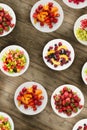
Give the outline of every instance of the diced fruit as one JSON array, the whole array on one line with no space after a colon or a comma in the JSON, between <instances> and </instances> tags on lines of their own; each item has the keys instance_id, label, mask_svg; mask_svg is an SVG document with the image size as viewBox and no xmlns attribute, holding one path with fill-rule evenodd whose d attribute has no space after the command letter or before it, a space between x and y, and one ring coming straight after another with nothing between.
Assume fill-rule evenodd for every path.
<instances>
[{"instance_id":1,"label":"diced fruit","mask_svg":"<svg viewBox=\"0 0 87 130\"><path fill-rule=\"evenodd\" d=\"M1 115L0 116L0 130L11 130L11 123L10 123L8 118Z\"/></svg>"},{"instance_id":2,"label":"diced fruit","mask_svg":"<svg viewBox=\"0 0 87 130\"><path fill-rule=\"evenodd\" d=\"M18 104L21 104L18 106L23 105L25 109L28 109L30 107L34 110L32 111L36 111L38 107L42 105L42 100L44 100L44 97L41 89L40 88L39 90L37 85L33 85L33 86L28 88L24 87L19 93L19 95L17 97Z\"/></svg>"},{"instance_id":3,"label":"diced fruit","mask_svg":"<svg viewBox=\"0 0 87 130\"><path fill-rule=\"evenodd\" d=\"M3 55L2 59L3 63L3 67L4 71L8 72L9 73L18 73L23 70L26 64L26 58L23 51L21 51L17 49L18 50L10 50ZM9 31L9 27L5 27L5 30L8 31Z\"/></svg>"},{"instance_id":4,"label":"diced fruit","mask_svg":"<svg viewBox=\"0 0 87 130\"><path fill-rule=\"evenodd\" d=\"M39 5L33 14L34 22L36 25L38 21L40 24L40 26L44 27L42 26L47 25L50 29L54 27L52 26L57 23L58 23L58 17L60 16L59 12L58 7L54 6L53 3L54 2L50 2L47 4L43 5Z\"/></svg>"},{"instance_id":5,"label":"diced fruit","mask_svg":"<svg viewBox=\"0 0 87 130\"><path fill-rule=\"evenodd\" d=\"M47 56L46 54L45 58L47 61L48 62L54 66L55 67L62 66L68 63L71 59L71 53L68 49L67 46L63 45L63 43L62 42L58 42L60 43L53 45L55 46L49 46L47 53Z\"/></svg>"}]
</instances>

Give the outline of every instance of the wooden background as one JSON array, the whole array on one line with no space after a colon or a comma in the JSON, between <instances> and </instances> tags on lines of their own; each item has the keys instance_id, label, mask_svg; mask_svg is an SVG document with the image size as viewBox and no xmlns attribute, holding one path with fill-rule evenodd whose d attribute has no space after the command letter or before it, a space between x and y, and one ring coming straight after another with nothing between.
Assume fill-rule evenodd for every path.
<instances>
[{"instance_id":1,"label":"wooden background","mask_svg":"<svg viewBox=\"0 0 87 130\"><path fill-rule=\"evenodd\" d=\"M5 37L0 38L0 51L5 47L9 45L14 44L19 45L25 48L28 52L30 56L30 66L26 72L21 76L15 78L9 77L5 75L0 71L0 111L2 111L8 113L12 118L14 122L15 126L15 130L68 130L72 130L74 124L81 119L86 118L87 118L87 87L83 82L81 76L81 70L83 65L87 60L87 47L84 47L86 46L80 44L75 38L73 33L73 29L74 23L78 17L82 15L87 13L87 8L77 10L73 9L70 8L63 3L62 0L56 0L62 7L64 11L64 20L62 25L59 29L54 32L50 33L44 33L40 32L33 27L30 21L30 10L37 0L0 0L0 2L7 4L12 7L16 14L17 18L17 23L15 28L13 32L9 35ZM54 113L51 107L50 102L51 95L52 93L57 87L66 83L68 84L72 84L76 86L81 89L85 97L85 104L84 108L80 114L74 118L70 119L65 119L61 118ZM27 116L18 111L14 103L14 93L18 86L27 81L34 81L39 83L43 85L46 89L48 94L48 98L49 98L47 106L44 111L37 115L33 116ZM54 38L59 38L64 39L71 43L75 50L75 58L74 62L71 67L66 70L60 72L54 71L48 68L44 63L42 57L42 51L44 47L49 40L56 39Z\"/></svg>"}]
</instances>

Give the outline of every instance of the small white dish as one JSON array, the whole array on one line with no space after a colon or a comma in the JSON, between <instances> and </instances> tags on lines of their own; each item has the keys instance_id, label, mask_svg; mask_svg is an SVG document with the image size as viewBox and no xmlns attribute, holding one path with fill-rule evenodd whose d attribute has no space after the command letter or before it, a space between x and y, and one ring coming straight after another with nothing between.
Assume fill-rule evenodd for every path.
<instances>
[{"instance_id":1,"label":"small white dish","mask_svg":"<svg viewBox=\"0 0 87 130\"><path fill-rule=\"evenodd\" d=\"M22 75L28 68L29 66L30 61L29 56L26 50L20 46L16 45L11 45L9 46L8 46L1 51L0 56L0 68L2 72L8 76L10 76L14 77ZM26 58L26 61L25 68L20 71L21 72L16 73L12 73L6 72L3 68L3 63L2 59L5 54L6 53L10 50L19 50L23 51Z\"/></svg>"},{"instance_id":2,"label":"small white dish","mask_svg":"<svg viewBox=\"0 0 87 130\"><path fill-rule=\"evenodd\" d=\"M59 71L67 69L69 67L70 67L74 60L75 55L73 47L70 45L71 44L66 41L62 39L55 39L50 41L45 45L45 46L43 50L43 59L46 65L53 70ZM51 64L49 62L48 63L46 58L45 60L45 57L47 54L49 47L52 46L54 47L56 43L57 44L60 42L62 42L62 45L64 45L69 49L67 50L71 51L70 57L71 55L71 61L70 61L66 64L62 65L64 66L58 65L60 66L55 67Z\"/></svg>"},{"instance_id":3,"label":"small white dish","mask_svg":"<svg viewBox=\"0 0 87 130\"><path fill-rule=\"evenodd\" d=\"M21 84L17 89L14 96L14 100L15 104L18 109L18 110L27 115L34 115L38 114L44 110L47 104L48 98L47 93L44 87L38 83L34 82L26 82L22 84ZM42 90L44 98L42 101L42 105L37 107L37 110L35 111L34 112L32 108L25 109L23 105L19 106L18 105L17 97L19 94L19 93L24 87L28 88L34 85L37 85L37 88Z\"/></svg>"},{"instance_id":4,"label":"small white dish","mask_svg":"<svg viewBox=\"0 0 87 130\"><path fill-rule=\"evenodd\" d=\"M78 110L78 112L76 113L72 113L72 115L71 116L67 116L67 115L63 113L59 113L57 109L55 108L54 99L55 98L53 98L55 94L60 94L60 92L65 86L71 89L72 89L72 91L76 92L78 96L79 96L81 100L80 102L84 107L84 97L80 89L79 89L73 85L67 84L63 85L62 85L57 88L53 93L51 97L51 105L54 112L59 116L63 118L71 118L76 116L80 113L83 108Z\"/></svg>"},{"instance_id":5,"label":"small white dish","mask_svg":"<svg viewBox=\"0 0 87 130\"><path fill-rule=\"evenodd\" d=\"M81 72L82 78L85 84L87 85L87 79L86 81L87 77L87 73L84 71L87 71L87 61L83 66L83 67Z\"/></svg>"},{"instance_id":6,"label":"small white dish","mask_svg":"<svg viewBox=\"0 0 87 130\"><path fill-rule=\"evenodd\" d=\"M79 126L84 126L84 124L87 124L87 119L83 119L79 121L78 121L74 126L72 130L77 130Z\"/></svg>"},{"instance_id":7,"label":"small white dish","mask_svg":"<svg viewBox=\"0 0 87 130\"><path fill-rule=\"evenodd\" d=\"M47 33L52 32L58 29L61 25L63 21L64 17L63 11L62 8L56 1L52 0L41 0L37 2L36 3L33 7L32 7L30 15L30 18L33 25L36 29L42 32L43 32ZM52 26L54 27L50 29L47 25L44 25L42 28L39 23L39 22L35 24L34 21L33 14L38 6L40 5L44 5L48 3L51 2L55 5L54 6L58 7L60 16L59 15L58 22Z\"/></svg>"},{"instance_id":8,"label":"small white dish","mask_svg":"<svg viewBox=\"0 0 87 130\"><path fill-rule=\"evenodd\" d=\"M3 3L0 3L0 7L2 7L7 11L9 11L7 12L11 15L12 19L12 23L14 24L14 27L10 28L10 30L8 32L4 31L5 32L1 35L0 36L1 37L5 36L11 33L15 27L16 23L16 16L12 8L7 5Z\"/></svg>"},{"instance_id":9,"label":"small white dish","mask_svg":"<svg viewBox=\"0 0 87 130\"><path fill-rule=\"evenodd\" d=\"M79 9L84 8L87 6L87 0L84 1L86 2L81 2L78 4L76 4L72 2L68 2L68 0L63 0L64 3L71 8L75 9Z\"/></svg>"},{"instance_id":10,"label":"small white dish","mask_svg":"<svg viewBox=\"0 0 87 130\"><path fill-rule=\"evenodd\" d=\"M14 130L14 123L12 119L7 113L1 112L0 111L0 116L7 118L8 118L8 120L11 126L11 130Z\"/></svg>"},{"instance_id":11,"label":"small white dish","mask_svg":"<svg viewBox=\"0 0 87 130\"><path fill-rule=\"evenodd\" d=\"M77 38L76 31L79 27L80 29L81 24L81 20L87 19L87 14L83 14L85 15L80 16L76 21L74 25L74 34L76 38L81 44L86 45L87 45L87 41L83 41Z\"/></svg>"}]
</instances>

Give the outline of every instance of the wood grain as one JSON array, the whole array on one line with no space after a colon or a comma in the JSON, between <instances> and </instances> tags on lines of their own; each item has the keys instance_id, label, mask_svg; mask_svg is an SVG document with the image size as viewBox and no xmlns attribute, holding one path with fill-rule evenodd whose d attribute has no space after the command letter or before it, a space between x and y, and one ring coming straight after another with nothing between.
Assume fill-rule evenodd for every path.
<instances>
[{"instance_id":1,"label":"wood grain","mask_svg":"<svg viewBox=\"0 0 87 130\"><path fill-rule=\"evenodd\" d=\"M70 130L72 129L74 124L79 120L87 117L86 112L87 114L87 87L83 82L81 78L81 70L83 65L87 60L87 47L84 46L79 43L75 38L73 33L73 29L74 23L78 17L82 15L87 13L87 8L77 10L73 9L72 9L67 6L60 0L56 0L62 7L64 11L64 20L62 25L59 29L54 32L50 33L44 33L40 32L33 27L30 21L30 10L37 0L4 0L6 1L0 0L1 3L3 3L7 4L12 7L16 14L17 19L17 23L15 28L13 32L7 36L0 38L0 51L5 47L12 44L20 45L26 49L30 56L30 66L26 72L21 76L14 78L9 77L5 75L0 71L0 111L3 111L7 113L11 116L14 121L15 125L15 130L66 130ZM50 102L51 95L54 90L59 86L66 83L68 84L72 84L76 86L81 89L85 97L85 104L84 108L80 114L74 118L70 119L65 119L61 118L54 113L51 107ZM48 98L49 98L47 106L44 111L37 115L33 116L27 116L19 112L14 103L14 93L18 86L27 81L34 81L39 83L43 85L46 89L48 94ZM49 40L55 39L56 38L61 38L66 40L71 43L75 50L75 58L74 62L71 67L66 70L59 72L54 71L48 68L44 63L42 57L42 51L44 47Z\"/></svg>"}]
</instances>

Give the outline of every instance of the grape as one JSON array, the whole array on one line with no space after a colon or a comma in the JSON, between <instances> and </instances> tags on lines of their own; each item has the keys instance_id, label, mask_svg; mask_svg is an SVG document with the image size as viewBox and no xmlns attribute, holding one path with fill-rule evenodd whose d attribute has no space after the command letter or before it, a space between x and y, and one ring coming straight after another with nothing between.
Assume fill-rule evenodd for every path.
<instances>
[{"instance_id":1,"label":"grape","mask_svg":"<svg viewBox=\"0 0 87 130\"><path fill-rule=\"evenodd\" d=\"M80 28L79 27L76 31L76 36L79 40L86 41L87 41L87 31Z\"/></svg>"}]
</instances>

